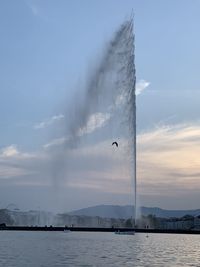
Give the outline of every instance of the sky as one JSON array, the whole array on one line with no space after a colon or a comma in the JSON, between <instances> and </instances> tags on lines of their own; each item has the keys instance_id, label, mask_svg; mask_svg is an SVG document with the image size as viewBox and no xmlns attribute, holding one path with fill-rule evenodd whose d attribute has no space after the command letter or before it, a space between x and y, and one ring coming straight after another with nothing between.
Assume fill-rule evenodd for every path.
<instances>
[{"instance_id":1,"label":"sky","mask_svg":"<svg viewBox=\"0 0 200 267\"><path fill-rule=\"evenodd\" d=\"M138 193L140 205L170 209L191 209L200 208L200 158L200 122L199 118L200 91L199 87L200 81L199 71L200 67L200 39L198 35L200 20L199 14L200 4L199 0L117 0L84 0L59 0L1 0L0 5L0 95L0 207L5 208L12 202L22 209L40 209L58 211L66 211L101 204L115 204L124 205L132 203L131 182L127 170L128 162L119 145L120 158L109 146L113 135L104 129L109 122L110 113L97 113L86 122L87 127L80 129L79 135L87 139L87 147L79 144L68 154L52 154L52 148L59 150L67 138L65 126L74 116L69 110L78 107L82 100L83 85L94 69L113 34L134 10L135 58L137 85L137 164ZM63 165L67 164L67 170L63 170ZM55 170L60 169L59 174Z\"/></svg>"}]
</instances>

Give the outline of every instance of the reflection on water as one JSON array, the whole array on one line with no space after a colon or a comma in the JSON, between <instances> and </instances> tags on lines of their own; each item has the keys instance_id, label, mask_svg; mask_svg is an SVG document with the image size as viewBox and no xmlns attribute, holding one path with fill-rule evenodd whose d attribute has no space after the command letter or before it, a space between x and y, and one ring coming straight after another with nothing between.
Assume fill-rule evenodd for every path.
<instances>
[{"instance_id":1,"label":"reflection on water","mask_svg":"<svg viewBox=\"0 0 200 267\"><path fill-rule=\"evenodd\" d=\"M116 235L112 233L94 233L72 232L68 233L58 232L10 232L0 231L0 266L13 267L25 267L34 266L41 267L68 266L135 266L164 266L168 267L179 266L200 266L200 236L190 235L151 234L147 239L146 234L137 234L134 236Z\"/></svg>"}]
</instances>

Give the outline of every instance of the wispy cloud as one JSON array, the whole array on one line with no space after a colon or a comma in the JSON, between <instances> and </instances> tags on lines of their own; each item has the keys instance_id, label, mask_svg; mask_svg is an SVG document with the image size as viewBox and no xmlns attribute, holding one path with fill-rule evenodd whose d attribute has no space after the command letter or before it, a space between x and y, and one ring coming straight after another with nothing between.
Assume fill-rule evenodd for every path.
<instances>
[{"instance_id":1,"label":"wispy cloud","mask_svg":"<svg viewBox=\"0 0 200 267\"><path fill-rule=\"evenodd\" d=\"M110 113L102 113L98 112L91 115L88 120L86 126L80 129L79 128L78 135L80 136L91 133L100 128L104 127L108 121L110 119L111 115Z\"/></svg>"},{"instance_id":2,"label":"wispy cloud","mask_svg":"<svg viewBox=\"0 0 200 267\"><path fill-rule=\"evenodd\" d=\"M43 145L43 148L46 149L56 146L64 144L68 139L69 138L63 137L59 138L56 138L50 141L50 142Z\"/></svg>"},{"instance_id":3,"label":"wispy cloud","mask_svg":"<svg viewBox=\"0 0 200 267\"><path fill-rule=\"evenodd\" d=\"M0 179L10 178L14 177L18 177L35 173L37 171L33 168L31 168L31 166L30 162L34 162L38 157L39 156L34 153L21 152L16 145L11 145L6 147L5 147L0 150ZM34 163L33 164L34 167Z\"/></svg>"},{"instance_id":4,"label":"wispy cloud","mask_svg":"<svg viewBox=\"0 0 200 267\"><path fill-rule=\"evenodd\" d=\"M39 16L39 8L35 3L34 1L30 0L24 0L24 2L26 5L31 11L34 16Z\"/></svg>"},{"instance_id":5,"label":"wispy cloud","mask_svg":"<svg viewBox=\"0 0 200 267\"><path fill-rule=\"evenodd\" d=\"M19 152L16 146L17 145L12 145L8 146L2 149L1 150L0 156L5 157L11 157L15 156L19 154Z\"/></svg>"},{"instance_id":6,"label":"wispy cloud","mask_svg":"<svg viewBox=\"0 0 200 267\"><path fill-rule=\"evenodd\" d=\"M200 188L200 182L199 184L200 177L199 173L200 165L199 157L200 151L200 124L181 124L172 126L169 125L157 128L156 129L138 136L138 176L140 177L139 182L142 193L160 194L169 195L173 194L177 189L177 192L187 190ZM173 190L169 190L170 187Z\"/></svg>"},{"instance_id":7,"label":"wispy cloud","mask_svg":"<svg viewBox=\"0 0 200 267\"><path fill-rule=\"evenodd\" d=\"M151 83L143 79L142 79L140 80L136 83L136 96L141 94L150 84ZM123 94L119 94L116 98L115 104L117 107L125 104L126 102L126 98L127 96ZM108 108L111 110L113 110L113 107L111 106Z\"/></svg>"},{"instance_id":8,"label":"wispy cloud","mask_svg":"<svg viewBox=\"0 0 200 267\"><path fill-rule=\"evenodd\" d=\"M95 113L90 116L89 117L85 127L79 129L77 133L77 137L79 137L83 136L87 134L90 134L101 128L105 126L109 120L111 116L111 114L109 113L105 113L97 112L99 113ZM66 136L68 137L64 137L56 138L47 143L43 145L43 148L48 149L53 147L62 145L67 142L70 142L70 136Z\"/></svg>"},{"instance_id":9,"label":"wispy cloud","mask_svg":"<svg viewBox=\"0 0 200 267\"><path fill-rule=\"evenodd\" d=\"M142 93L144 89L145 90L150 84L151 83L145 80L142 79L140 80L136 83L136 95L138 95Z\"/></svg>"},{"instance_id":10,"label":"wispy cloud","mask_svg":"<svg viewBox=\"0 0 200 267\"><path fill-rule=\"evenodd\" d=\"M1 149L0 150L0 160L4 160L4 161L8 160L8 161L12 159L27 159L36 157L35 153L31 153L23 152L18 149L17 145L13 144L8 146L7 146Z\"/></svg>"},{"instance_id":11,"label":"wispy cloud","mask_svg":"<svg viewBox=\"0 0 200 267\"><path fill-rule=\"evenodd\" d=\"M165 196L169 198L180 196L189 192L200 190L200 162L199 158L200 150L200 123L195 123L190 125L186 124L168 125L153 129L147 132L139 134L137 140L138 152L137 157L139 194L149 196L157 196L157 200L161 197ZM68 183L72 185L85 188L88 184L88 189L92 187L104 192L109 192L120 193L130 192L131 184L131 173L129 169L130 163L127 152L128 144L126 140L119 140L119 147L117 151L113 151L111 145L111 139L91 147L77 148L71 155L72 162L70 164L72 167L70 176L74 179ZM79 164L79 168L73 168L73 163L75 167Z\"/></svg>"},{"instance_id":12,"label":"wispy cloud","mask_svg":"<svg viewBox=\"0 0 200 267\"><path fill-rule=\"evenodd\" d=\"M56 115L50 118L35 124L33 127L35 129L43 129L48 127L49 126L50 126L56 122L61 120L64 119L64 115L62 114L58 114L60 115Z\"/></svg>"},{"instance_id":13,"label":"wispy cloud","mask_svg":"<svg viewBox=\"0 0 200 267\"><path fill-rule=\"evenodd\" d=\"M36 184L38 185L51 184L51 180L54 173L54 166L58 169L65 167L59 174L62 180L56 179L56 183L63 186L67 186L76 191L81 189L90 191L92 188L98 192L116 194L130 194L131 190L131 180L130 163L127 152L129 148L127 140L120 138L118 149L112 147L112 140L106 140L100 143L75 147L69 152L65 151L58 157L54 156L54 150L48 151L44 150L34 154L22 153L14 144L0 150L0 163L1 167L0 178L18 177L20 184ZM200 190L200 162L199 158L200 152L200 123L194 123L192 124L184 124L159 126L152 130L138 135L137 140L137 149L138 184L139 194L147 198L154 198L158 201L162 198L171 199L181 197L186 194ZM64 137L53 141L46 146L61 144L66 141ZM99 118L100 126L107 119ZM88 132L92 131L96 128L92 126ZM29 174L29 178L24 176ZM20 178L23 174L24 179ZM61 160L65 164L60 163Z\"/></svg>"}]
</instances>

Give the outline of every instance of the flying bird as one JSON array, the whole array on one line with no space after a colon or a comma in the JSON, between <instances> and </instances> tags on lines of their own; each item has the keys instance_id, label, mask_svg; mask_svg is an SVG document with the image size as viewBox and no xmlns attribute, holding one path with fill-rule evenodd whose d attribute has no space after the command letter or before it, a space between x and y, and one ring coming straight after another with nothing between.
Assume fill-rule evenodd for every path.
<instances>
[{"instance_id":1,"label":"flying bird","mask_svg":"<svg viewBox=\"0 0 200 267\"><path fill-rule=\"evenodd\" d=\"M114 145L116 145L116 147L118 147L118 143L116 141L112 143L112 147Z\"/></svg>"}]
</instances>

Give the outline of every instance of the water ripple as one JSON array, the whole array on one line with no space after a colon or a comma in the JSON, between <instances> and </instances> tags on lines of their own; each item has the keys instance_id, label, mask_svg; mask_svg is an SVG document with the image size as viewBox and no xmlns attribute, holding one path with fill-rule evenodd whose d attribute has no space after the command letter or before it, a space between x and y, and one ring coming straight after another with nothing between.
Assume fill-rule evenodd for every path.
<instances>
[{"instance_id":1,"label":"water ripple","mask_svg":"<svg viewBox=\"0 0 200 267\"><path fill-rule=\"evenodd\" d=\"M114 235L113 233L93 233L73 232L69 233L57 232L6 232L0 232L0 266L19 267L38 267L73 266L92 267L109 266L142 267L157 266L162 267L195 266L200 266L200 236L184 235L156 234L150 234L148 240L144 234L137 234L133 236Z\"/></svg>"}]
</instances>

